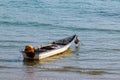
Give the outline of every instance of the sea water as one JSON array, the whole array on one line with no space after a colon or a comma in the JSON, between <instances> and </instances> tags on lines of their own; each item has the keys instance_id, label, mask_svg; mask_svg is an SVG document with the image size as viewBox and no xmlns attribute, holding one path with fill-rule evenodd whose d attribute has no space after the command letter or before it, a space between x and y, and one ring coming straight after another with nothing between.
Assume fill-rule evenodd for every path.
<instances>
[{"instance_id":1,"label":"sea water","mask_svg":"<svg viewBox=\"0 0 120 80\"><path fill-rule=\"evenodd\" d=\"M120 24L120 0L0 0L0 80L120 80ZM31 45L35 46L43 44L69 36L74 35L72 34L77 34L80 41L79 48L75 48L75 44L73 43L69 50L64 53L60 55L55 56L39 61L24 61L22 55L20 51L23 50L25 45Z\"/></svg>"}]
</instances>

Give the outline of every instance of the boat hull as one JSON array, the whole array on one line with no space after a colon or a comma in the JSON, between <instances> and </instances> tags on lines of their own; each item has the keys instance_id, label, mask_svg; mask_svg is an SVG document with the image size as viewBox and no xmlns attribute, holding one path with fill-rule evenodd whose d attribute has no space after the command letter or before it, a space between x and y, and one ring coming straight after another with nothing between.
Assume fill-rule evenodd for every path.
<instances>
[{"instance_id":1,"label":"boat hull","mask_svg":"<svg viewBox=\"0 0 120 80\"><path fill-rule=\"evenodd\" d=\"M36 49L34 46L34 52L29 52L31 51L32 51L30 47L31 46L27 46L29 50L28 51L28 52L26 51L27 49L26 47L22 52L24 59L42 59L55 55L59 54L66 51L71 45L72 42L76 36L77 35L75 35L62 39L49 43L46 45L40 46L39 48L39 45Z\"/></svg>"},{"instance_id":2,"label":"boat hull","mask_svg":"<svg viewBox=\"0 0 120 80\"><path fill-rule=\"evenodd\" d=\"M53 50L52 51L43 53L39 55L39 59L41 59L55 55L59 54L66 51L70 46L70 44L67 45L59 49Z\"/></svg>"},{"instance_id":3,"label":"boat hull","mask_svg":"<svg viewBox=\"0 0 120 80\"><path fill-rule=\"evenodd\" d=\"M58 49L53 50L41 53L37 54L35 54L34 58L31 58L26 55L26 53L22 53L25 60L26 59L40 59L38 60L42 59L52 56L59 54L66 51L66 49L67 51L71 44L72 43L70 43Z\"/></svg>"}]
</instances>

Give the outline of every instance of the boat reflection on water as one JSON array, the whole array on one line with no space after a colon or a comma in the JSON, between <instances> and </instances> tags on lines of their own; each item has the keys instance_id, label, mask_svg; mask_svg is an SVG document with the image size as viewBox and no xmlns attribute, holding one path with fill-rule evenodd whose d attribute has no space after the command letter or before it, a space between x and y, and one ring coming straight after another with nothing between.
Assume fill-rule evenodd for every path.
<instances>
[{"instance_id":1,"label":"boat reflection on water","mask_svg":"<svg viewBox=\"0 0 120 80\"><path fill-rule=\"evenodd\" d=\"M101 69L87 68L78 67L65 64L64 61L63 59L68 58L72 55L73 52L74 54L73 50L69 49L63 53L61 53L61 54L50 57L40 60L23 60L24 66L25 66L23 70L24 70L24 71L27 76L27 80L29 79L33 79L34 80L34 78L37 79L41 78L41 80L49 80L50 77L51 79L52 80L71 80L67 77L65 76L67 71L68 72L69 72L73 74L75 73L76 75L76 73L79 74L96 75L100 75L107 74L107 72ZM65 79L63 79L64 78L62 77L62 79L56 78L58 77L52 77L53 75L56 76L57 73L59 76L59 73L60 73L62 72L64 73L61 73L65 75L61 75L60 76L63 76L67 78ZM63 60L63 61L59 61L62 60ZM75 79L70 79L73 80ZM79 49L78 50L79 52ZM58 63L59 62L61 63ZM51 74L52 73L54 74Z\"/></svg>"},{"instance_id":2,"label":"boat reflection on water","mask_svg":"<svg viewBox=\"0 0 120 80\"><path fill-rule=\"evenodd\" d=\"M56 55L43 59L39 60L25 59L23 61L23 65L28 66L32 66L42 64L48 63L52 63L54 61L59 59L63 59L63 58L71 56L72 49L71 51L70 47L68 50L60 54Z\"/></svg>"}]
</instances>

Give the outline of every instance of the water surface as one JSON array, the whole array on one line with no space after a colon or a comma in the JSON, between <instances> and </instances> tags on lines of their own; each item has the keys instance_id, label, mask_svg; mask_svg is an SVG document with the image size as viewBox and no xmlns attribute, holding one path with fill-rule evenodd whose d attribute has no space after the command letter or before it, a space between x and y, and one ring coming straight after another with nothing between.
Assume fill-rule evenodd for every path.
<instances>
[{"instance_id":1,"label":"water surface","mask_svg":"<svg viewBox=\"0 0 120 80\"><path fill-rule=\"evenodd\" d=\"M0 79L3 80L79 80L77 79L86 80L119 80L120 78L120 50L120 5L120 1L118 0L75 0L74 1L68 0L30 0L0 0ZM72 35L77 33L80 40L80 46L77 50L73 42L72 47L66 52L62 54L39 61L24 61L22 56L20 52L24 47L25 45L29 44L35 46L66 37Z\"/></svg>"}]
</instances>

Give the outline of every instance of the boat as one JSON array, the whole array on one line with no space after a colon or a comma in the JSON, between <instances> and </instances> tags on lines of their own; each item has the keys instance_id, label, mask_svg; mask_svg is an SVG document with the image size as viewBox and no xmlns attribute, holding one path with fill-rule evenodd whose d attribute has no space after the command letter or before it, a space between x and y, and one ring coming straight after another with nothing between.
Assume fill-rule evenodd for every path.
<instances>
[{"instance_id":1,"label":"boat","mask_svg":"<svg viewBox=\"0 0 120 80\"><path fill-rule=\"evenodd\" d=\"M27 66L31 66L38 65L38 64L51 62L51 61L63 58L66 58L72 56L71 51L72 53L71 48L69 48L69 49L62 53L54 56L52 56L42 59L38 60L40 59L35 60L31 59L24 59L23 61L23 65Z\"/></svg>"},{"instance_id":2,"label":"boat","mask_svg":"<svg viewBox=\"0 0 120 80\"><path fill-rule=\"evenodd\" d=\"M38 60L46 58L52 56L59 54L66 51L71 45L72 41L76 38L74 37L78 37L75 35L70 36L59 40L58 40L48 43L47 44L34 47L30 45L26 45L24 50L22 52L23 58L26 59L37 59Z\"/></svg>"}]
</instances>

